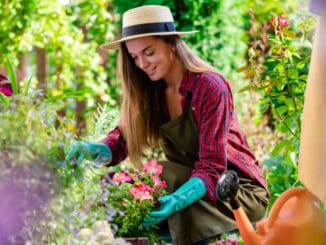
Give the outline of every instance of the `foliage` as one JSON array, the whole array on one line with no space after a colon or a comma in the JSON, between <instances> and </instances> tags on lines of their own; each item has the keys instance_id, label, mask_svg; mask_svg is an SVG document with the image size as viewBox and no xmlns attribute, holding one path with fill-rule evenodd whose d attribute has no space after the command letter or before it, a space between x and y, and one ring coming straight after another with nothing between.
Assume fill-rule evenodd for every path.
<instances>
[{"instance_id":1,"label":"foliage","mask_svg":"<svg viewBox=\"0 0 326 245\"><path fill-rule=\"evenodd\" d=\"M266 21L269 17L274 15L276 16L283 15L288 16L291 14L296 13L299 9L300 8L305 8L306 6L305 0L287 0L283 1L273 0L267 1L269 2L262 0L257 0L253 1L247 1L247 18L251 14L249 13L253 11L255 13L256 21L250 25L253 25L260 24ZM248 19L248 24L250 23L250 19Z\"/></svg>"},{"instance_id":2,"label":"foliage","mask_svg":"<svg viewBox=\"0 0 326 245\"><path fill-rule=\"evenodd\" d=\"M62 188L66 188L71 182L71 176L73 172L73 167L63 172L58 172L63 154L63 144L65 137L69 137L73 134L61 125L63 120L59 121L56 110L62 106L62 103L50 104L44 102L38 92L31 90L27 95L19 94L15 94L0 103L0 166L2 170L0 180L0 194L3 198L0 207L0 211L4 220L8 220L5 230L1 230L1 239L0 243L8 244L9 240L19 243L22 239L25 240L30 238L39 241L50 231L40 224L45 220L49 221L47 216L53 199L61 192ZM69 124L68 119L63 122ZM6 205L7 201L11 205Z\"/></svg>"},{"instance_id":3,"label":"foliage","mask_svg":"<svg viewBox=\"0 0 326 245\"><path fill-rule=\"evenodd\" d=\"M92 114L89 120L88 132L87 136L84 137L85 140L90 141L96 141L106 136L110 129L114 128L117 124L119 111L116 107L113 107L108 104L99 104L98 103L96 113Z\"/></svg>"},{"instance_id":4,"label":"foliage","mask_svg":"<svg viewBox=\"0 0 326 245\"><path fill-rule=\"evenodd\" d=\"M55 165L53 167L57 165L57 161L63 153L62 137L66 136L69 137L70 132L53 127L60 123L57 117L56 110L62 106L62 103L52 104L47 104L43 102L37 91L31 91L28 95L18 94L8 98L0 104L0 116L1 120L0 135L0 147L2 152L7 152L9 156L13 162L18 159L10 157L10 153L14 153L15 157L19 156L19 159L25 162L31 162L36 159L33 157L39 157Z\"/></svg>"},{"instance_id":5,"label":"foliage","mask_svg":"<svg viewBox=\"0 0 326 245\"><path fill-rule=\"evenodd\" d=\"M301 125L301 113L302 113L308 68L311 49L311 45L309 40L313 22L308 20L295 26L291 26L289 20L283 16L275 16L270 18L269 22L264 22L257 31L256 42L252 42L249 51L249 65L238 69L244 72L251 83L240 91L254 90L259 92L261 96L260 101L260 111L261 115L268 115L269 125L283 135L271 151L271 159L266 161L266 166L270 168L267 174L267 179L272 195L272 204L276 197L290 186L297 184L297 166ZM287 175L282 178L285 167L287 170ZM275 166L275 160L280 164L285 166Z\"/></svg>"},{"instance_id":6,"label":"foliage","mask_svg":"<svg viewBox=\"0 0 326 245\"><path fill-rule=\"evenodd\" d=\"M12 97L7 97L5 102L0 104L0 156L1 160L0 164L2 171L0 179L0 194L15 203L11 205L16 211L18 217L23 217L18 220L9 213L8 207L4 207L2 201L0 207L1 214L8 212L8 216L1 217L12 221L7 224L10 228L15 221L16 230L1 231L2 237L27 241L37 244L49 244L54 242L58 244L80 244L76 236L76 232L78 228L86 227L106 216L106 209L101 207L95 208L90 205L101 199L103 190L99 184L100 177L107 172L109 168L98 168L88 161L81 165L73 165L64 163L64 148L65 142L75 137L73 120L59 117L57 111L61 109L64 103L55 102L47 102L35 91L31 89L27 96L18 93ZM93 124L100 120L97 127L93 125L96 135L102 135L106 131L106 127L111 124L107 120L113 117L109 111L109 107L103 106L103 113L101 114L102 109L98 110L99 115L95 117ZM7 245L7 240L0 240Z\"/></svg>"},{"instance_id":7,"label":"foliage","mask_svg":"<svg viewBox=\"0 0 326 245\"><path fill-rule=\"evenodd\" d=\"M0 70L5 60L9 59L16 68L24 64L20 58L24 55L28 58L28 64L27 71L31 74L37 74L38 67L36 63L36 50L44 50L46 57L46 64L43 64L47 70L46 79L46 90L44 95L50 103L56 101L65 102L67 106L62 107L61 115L68 114L77 118L76 114L81 114L79 118L85 118L96 106L98 99L107 103L116 108L119 92L114 85L109 86L106 71L104 70L102 58L97 51L100 44L106 40L112 39L113 27L110 23L113 17L109 11L111 7L110 1L98 0L91 3L87 1L51 1L47 0L37 1L14 0L16 1L2 1L3 6L0 19L1 33L0 38L1 42L0 49ZM31 84L31 88L37 89L40 85L33 75L26 81L17 81ZM75 112L79 101L86 101L84 111ZM111 75L115 73L111 68L109 74Z\"/></svg>"},{"instance_id":8,"label":"foliage","mask_svg":"<svg viewBox=\"0 0 326 245\"><path fill-rule=\"evenodd\" d=\"M81 244L80 238L84 241L86 240L78 236L77 231L87 227L92 227L96 222L106 217L106 210L104 206L94 206L93 204L103 200L103 190L100 184L100 178L110 170L105 167L95 165L89 161L85 161L79 165L72 165L63 161L57 171L62 175L68 175L70 178L69 186L66 185L62 192L52 200L49 210L49 221L43 225L47 228L56 227L48 232L44 238L48 241L56 241L57 244ZM102 106L99 105L96 113L91 116L89 127L89 136L83 138L84 140L95 141L104 136L115 123L116 119L115 111L109 105L105 104ZM76 135L70 135L69 140L76 137Z\"/></svg>"},{"instance_id":9,"label":"foliage","mask_svg":"<svg viewBox=\"0 0 326 245\"><path fill-rule=\"evenodd\" d=\"M91 1L71 1L66 11L68 16L72 16L72 23L74 26L82 28L83 31L88 31L84 38L89 42L95 42L99 44L105 43L113 38L112 34L115 30L113 25L109 25L113 20L112 9L113 7L111 1L103 0Z\"/></svg>"},{"instance_id":10,"label":"foliage","mask_svg":"<svg viewBox=\"0 0 326 245\"><path fill-rule=\"evenodd\" d=\"M4 231L2 226L0 243L8 244L9 239L19 244L23 241L29 241L36 244L47 244L55 241L59 244L64 244L69 240L74 239L72 230L77 226L70 227L72 223L81 223L85 220L78 217L72 222L71 214L82 202L88 186L83 184L87 176L95 176L91 168L84 173L84 166L65 165L63 161L64 157L64 146L66 141L76 137L74 133L74 120L61 117L57 113L66 105L62 102L47 102L38 91L31 88L19 86L13 72L10 78L13 87L17 86L17 90L12 97L4 97L0 104L0 166L2 170L0 180L0 194L11 204L7 206L5 201L0 202L0 210L3 219L9 220ZM97 189L98 185L88 181L90 196L98 193ZM7 60L7 70L12 70L11 63ZM98 177L99 172L95 172Z\"/></svg>"},{"instance_id":11,"label":"foliage","mask_svg":"<svg viewBox=\"0 0 326 245\"><path fill-rule=\"evenodd\" d=\"M179 16L178 25L184 29L198 30L198 33L190 36L186 39L199 55L221 71L224 76L231 81L235 88L240 87L241 85L241 74L234 72L243 62L246 46L244 40L245 32L243 26L245 10L244 6L247 0L239 0L231 1L223 0L221 1L186 1L182 4L180 3L176 4L176 15Z\"/></svg>"},{"instance_id":12,"label":"foliage","mask_svg":"<svg viewBox=\"0 0 326 245\"><path fill-rule=\"evenodd\" d=\"M47 1L41 1L37 7L35 18L32 21L33 28L28 31L25 35L25 42L20 45L30 51L33 45L42 48L46 50L48 62L52 68L49 70L48 79L48 94L54 99L61 100L68 97L83 98L91 98L97 95L104 94L104 90L107 89L107 84L104 83L105 79L105 75L100 58L96 51L99 44L94 40L90 38L94 35L85 36L89 33L87 28L92 28L86 24L92 23L91 18L106 23L106 27L109 26L111 15L103 15L103 11L98 10L100 5L105 10L105 5L99 1L92 3L93 8L89 10L89 5L85 5L82 0L79 5L72 3L66 6ZM110 29L101 30L97 35L106 37L109 36ZM82 17L77 18L78 13L85 11L88 9L88 15L83 14ZM105 101L107 96L102 97Z\"/></svg>"},{"instance_id":13,"label":"foliage","mask_svg":"<svg viewBox=\"0 0 326 245\"><path fill-rule=\"evenodd\" d=\"M30 26L30 19L37 5L38 1L34 0L29 1L13 0L2 0L0 3L0 10L1 8L0 17L0 28L1 32L0 39L0 57L7 53L10 53L17 50L20 42L23 40L22 36ZM18 15L21 18L17 18Z\"/></svg>"},{"instance_id":14,"label":"foliage","mask_svg":"<svg viewBox=\"0 0 326 245\"><path fill-rule=\"evenodd\" d=\"M287 154L282 156L281 155L267 159L264 162L268 169L267 174L266 172L269 190L271 194L271 198L269 204L269 210L272 206L272 205L281 193L295 185L301 185L298 181L298 175L296 161Z\"/></svg>"}]
</instances>

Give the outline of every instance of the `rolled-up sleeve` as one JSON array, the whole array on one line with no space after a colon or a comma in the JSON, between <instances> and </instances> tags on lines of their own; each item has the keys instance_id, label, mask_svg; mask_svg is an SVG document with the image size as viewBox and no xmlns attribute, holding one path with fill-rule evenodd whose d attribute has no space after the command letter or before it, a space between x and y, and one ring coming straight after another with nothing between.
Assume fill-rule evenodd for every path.
<instances>
[{"instance_id":1,"label":"rolled-up sleeve","mask_svg":"<svg viewBox=\"0 0 326 245\"><path fill-rule=\"evenodd\" d=\"M205 199L209 201L214 201L217 199L216 194L216 184L222 172L224 171L227 164L227 137L232 115L233 108L232 101L232 96L229 92L227 87L223 86L223 82L212 83L212 87L206 90L206 94L201 98L206 102L202 104L198 118L200 118L199 125L199 160L195 162L195 168L192 173L192 177L200 177L203 181L206 187L206 194Z\"/></svg>"},{"instance_id":2,"label":"rolled-up sleeve","mask_svg":"<svg viewBox=\"0 0 326 245\"><path fill-rule=\"evenodd\" d=\"M127 157L128 153L127 149L126 142L119 128L117 127L116 127L110 131L105 138L104 138L99 141L105 144L110 148L112 155L112 160L109 165L111 166L119 163L125 159Z\"/></svg>"}]
</instances>

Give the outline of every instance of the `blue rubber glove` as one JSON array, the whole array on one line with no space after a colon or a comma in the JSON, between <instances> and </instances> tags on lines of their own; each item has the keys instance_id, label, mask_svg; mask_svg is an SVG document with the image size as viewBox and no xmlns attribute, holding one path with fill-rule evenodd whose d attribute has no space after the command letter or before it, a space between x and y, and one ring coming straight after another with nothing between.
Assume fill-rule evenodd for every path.
<instances>
[{"instance_id":1,"label":"blue rubber glove","mask_svg":"<svg viewBox=\"0 0 326 245\"><path fill-rule=\"evenodd\" d=\"M159 223L166 219L169 216L175 212L179 211L188 206L194 202L198 200L206 194L206 190L205 185L201 179L197 177L193 177L195 178L191 178L180 187L176 191L169 195L166 195L160 198L159 201L160 206L157 210L150 212L149 217L145 217L143 220L143 226L146 227Z\"/></svg>"},{"instance_id":2,"label":"blue rubber glove","mask_svg":"<svg viewBox=\"0 0 326 245\"><path fill-rule=\"evenodd\" d=\"M111 162L112 158L112 154L110 149L107 145L103 143L83 141L80 141L72 140L70 144L69 152L66 155L65 162L71 161L75 156L76 160L76 164L79 164L82 160L86 159L89 160L93 160L102 163L107 163Z\"/></svg>"}]
</instances>

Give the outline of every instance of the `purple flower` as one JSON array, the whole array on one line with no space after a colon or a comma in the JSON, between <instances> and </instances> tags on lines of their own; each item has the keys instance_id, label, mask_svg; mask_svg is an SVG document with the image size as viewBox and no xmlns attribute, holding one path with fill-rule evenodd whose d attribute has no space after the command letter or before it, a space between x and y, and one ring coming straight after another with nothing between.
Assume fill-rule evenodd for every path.
<instances>
[{"instance_id":1,"label":"purple flower","mask_svg":"<svg viewBox=\"0 0 326 245\"><path fill-rule=\"evenodd\" d=\"M111 208L106 210L107 214L111 216L111 217L115 216L117 212L116 211L114 208Z\"/></svg>"},{"instance_id":2,"label":"purple flower","mask_svg":"<svg viewBox=\"0 0 326 245\"><path fill-rule=\"evenodd\" d=\"M107 217L107 221L110 222L112 222L114 220L112 216L108 215Z\"/></svg>"}]
</instances>

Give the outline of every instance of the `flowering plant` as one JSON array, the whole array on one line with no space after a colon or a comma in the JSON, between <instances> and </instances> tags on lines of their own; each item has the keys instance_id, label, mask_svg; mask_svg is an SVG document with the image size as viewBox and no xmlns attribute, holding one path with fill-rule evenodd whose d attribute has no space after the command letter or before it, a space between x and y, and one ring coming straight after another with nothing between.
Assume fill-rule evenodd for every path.
<instances>
[{"instance_id":1,"label":"flowering plant","mask_svg":"<svg viewBox=\"0 0 326 245\"><path fill-rule=\"evenodd\" d=\"M243 244L242 241L241 242L236 234L224 234L223 239L218 241L213 245L238 245Z\"/></svg>"},{"instance_id":2,"label":"flowering plant","mask_svg":"<svg viewBox=\"0 0 326 245\"><path fill-rule=\"evenodd\" d=\"M143 171L139 172L130 170L124 170L119 168L115 171L109 172L101 182L105 190L106 202L107 221L111 224L116 237L149 237L154 241L160 240L156 233L157 227L153 226L146 228L142 225L143 218L158 205L158 198L166 193L166 182L160 180L160 174L162 173L163 167L157 164L155 160L152 160L143 164Z\"/></svg>"},{"instance_id":3,"label":"flowering plant","mask_svg":"<svg viewBox=\"0 0 326 245\"><path fill-rule=\"evenodd\" d=\"M268 127L275 129L273 134L277 136L273 149L271 149L271 158L264 161L267 168L266 177L271 196L268 211L278 196L290 186L301 185L297 180L298 167L294 160L298 158L298 149L300 141L301 123L301 115L303 110L304 100L304 96L306 87L311 53L311 37L313 33L315 20L309 17L301 21L289 19L283 15L271 17L260 24L258 24L254 15L250 18L253 22L251 30L251 36L252 40L249 44L248 51L248 62L246 66L240 68L239 71L243 71L250 82L250 83L240 91L250 90L253 92L250 96L254 94L259 96L260 121L266 123ZM284 174L286 172L292 175Z\"/></svg>"}]
</instances>

